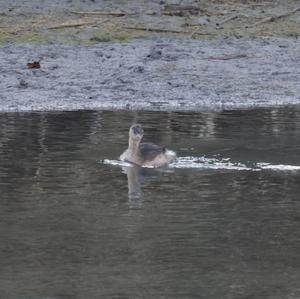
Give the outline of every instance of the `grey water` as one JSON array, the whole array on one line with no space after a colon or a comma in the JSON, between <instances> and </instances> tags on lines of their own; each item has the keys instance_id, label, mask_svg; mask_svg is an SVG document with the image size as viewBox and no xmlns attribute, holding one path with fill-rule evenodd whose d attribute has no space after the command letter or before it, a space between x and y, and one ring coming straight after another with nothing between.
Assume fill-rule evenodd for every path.
<instances>
[{"instance_id":1,"label":"grey water","mask_svg":"<svg viewBox=\"0 0 300 299\"><path fill-rule=\"evenodd\" d=\"M9 113L0 115L0 297L9 299L110 298L203 298L207 299L232 298L267 299L300 298L300 171L285 166L300 166L300 106L282 108L232 111L215 113L127 112L92 111L37 113ZM177 152L178 156L208 159L213 167L199 168L189 167L189 162L185 159L186 167L159 169L147 169L104 163L105 159L114 162L127 145L128 129L133 122L143 123L146 140L164 145ZM231 165L247 165L245 169L225 167L213 168L218 161L230 161ZM279 168L254 170L258 162L284 166Z\"/></svg>"}]
</instances>

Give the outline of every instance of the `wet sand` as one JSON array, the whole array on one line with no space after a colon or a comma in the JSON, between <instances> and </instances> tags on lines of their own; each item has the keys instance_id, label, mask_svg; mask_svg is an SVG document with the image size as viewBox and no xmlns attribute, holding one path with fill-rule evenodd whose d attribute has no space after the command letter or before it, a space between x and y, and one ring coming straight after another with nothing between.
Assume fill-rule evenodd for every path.
<instances>
[{"instance_id":1,"label":"wet sand","mask_svg":"<svg viewBox=\"0 0 300 299\"><path fill-rule=\"evenodd\" d=\"M89 46L43 45L7 45L1 48L2 55L0 59L1 71L0 75L1 101L0 110L5 111L54 110L105 109L185 110L184 111L222 110L292 104L300 103L300 62L299 41L288 39L222 39L211 41L200 41L162 38L136 40L126 43L108 43ZM27 61L41 60L41 69L27 69Z\"/></svg>"}]
</instances>

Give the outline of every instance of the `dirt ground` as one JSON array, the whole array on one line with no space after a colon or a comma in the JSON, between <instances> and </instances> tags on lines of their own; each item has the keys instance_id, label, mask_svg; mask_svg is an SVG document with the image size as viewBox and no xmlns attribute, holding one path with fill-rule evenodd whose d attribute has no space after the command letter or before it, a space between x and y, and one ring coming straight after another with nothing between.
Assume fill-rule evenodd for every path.
<instances>
[{"instance_id":1,"label":"dirt ground","mask_svg":"<svg viewBox=\"0 0 300 299\"><path fill-rule=\"evenodd\" d=\"M0 44L11 42L61 43L68 44L92 44L110 41L127 41L133 38L149 36L167 36L186 37L196 39L212 39L222 37L259 37L263 36L284 37L298 37L300 33L300 6L299 1L293 0L264 1L256 0L248 0L214 1L210 0L172 1L157 0L153 1L137 0L116 0L112 1L88 0L13 0L0 2Z\"/></svg>"}]
</instances>

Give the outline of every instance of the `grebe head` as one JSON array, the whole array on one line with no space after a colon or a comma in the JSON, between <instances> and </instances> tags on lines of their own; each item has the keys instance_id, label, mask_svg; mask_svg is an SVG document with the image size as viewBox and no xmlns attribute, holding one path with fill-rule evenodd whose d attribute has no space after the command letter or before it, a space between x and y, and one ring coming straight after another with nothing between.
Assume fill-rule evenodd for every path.
<instances>
[{"instance_id":1,"label":"grebe head","mask_svg":"<svg viewBox=\"0 0 300 299\"><path fill-rule=\"evenodd\" d=\"M140 141L142 139L144 132L144 131L141 125L139 124L135 124L131 126L129 131L129 135L130 139L131 139L135 141Z\"/></svg>"}]
</instances>

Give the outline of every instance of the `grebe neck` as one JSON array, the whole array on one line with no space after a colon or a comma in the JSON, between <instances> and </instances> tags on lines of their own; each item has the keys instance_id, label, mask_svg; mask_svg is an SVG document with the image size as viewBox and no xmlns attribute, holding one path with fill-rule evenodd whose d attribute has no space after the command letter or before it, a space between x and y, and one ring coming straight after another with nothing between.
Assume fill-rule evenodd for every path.
<instances>
[{"instance_id":1,"label":"grebe neck","mask_svg":"<svg viewBox=\"0 0 300 299\"><path fill-rule=\"evenodd\" d=\"M140 140L132 140L134 139L129 138L129 150L132 152L137 152L139 148L140 142Z\"/></svg>"}]
</instances>

